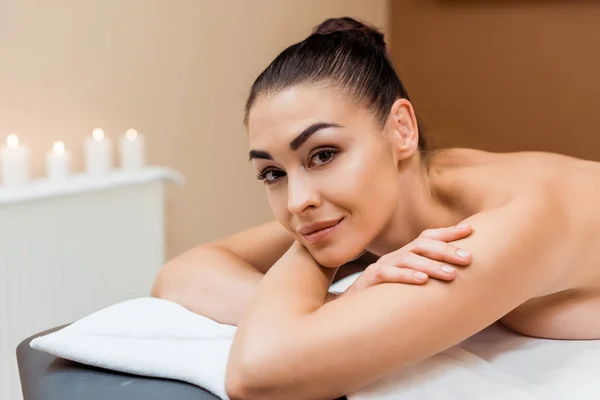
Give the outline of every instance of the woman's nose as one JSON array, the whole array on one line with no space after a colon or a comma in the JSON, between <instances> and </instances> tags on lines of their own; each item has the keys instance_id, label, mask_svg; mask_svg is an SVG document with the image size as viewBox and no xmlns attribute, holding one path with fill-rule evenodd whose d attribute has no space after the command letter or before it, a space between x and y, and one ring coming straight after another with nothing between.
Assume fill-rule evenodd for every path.
<instances>
[{"instance_id":1,"label":"woman's nose","mask_svg":"<svg viewBox=\"0 0 600 400\"><path fill-rule=\"evenodd\" d=\"M307 208L311 206L316 207L320 206L320 196L317 190L309 182L300 180L291 181L288 176L288 209L291 214L300 214Z\"/></svg>"}]
</instances>

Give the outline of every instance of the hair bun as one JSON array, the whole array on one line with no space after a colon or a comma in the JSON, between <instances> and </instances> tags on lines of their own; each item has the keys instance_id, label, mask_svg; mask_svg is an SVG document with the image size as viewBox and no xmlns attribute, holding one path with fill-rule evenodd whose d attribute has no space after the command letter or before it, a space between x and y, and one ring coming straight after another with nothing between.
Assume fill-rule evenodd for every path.
<instances>
[{"instance_id":1,"label":"hair bun","mask_svg":"<svg viewBox=\"0 0 600 400\"><path fill-rule=\"evenodd\" d=\"M386 53L386 44L384 38L384 34L374 27L361 22L349 17L341 17L339 18L330 18L324 21L313 30L313 34L324 34L339 33L350 34L367 39L375 46Z\"/></svg>"}]
</instances>

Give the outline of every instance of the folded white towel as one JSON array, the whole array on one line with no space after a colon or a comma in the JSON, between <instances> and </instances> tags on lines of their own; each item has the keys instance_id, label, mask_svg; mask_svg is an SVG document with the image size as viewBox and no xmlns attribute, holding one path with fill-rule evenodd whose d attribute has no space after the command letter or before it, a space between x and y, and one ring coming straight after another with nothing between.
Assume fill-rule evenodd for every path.
<instances>
[{"instance_id":1,"label":"folded white towel","mask_svg":"<svg viewBox=\"0 0 600 400\"><path fill-rule=\"evenodd\" d=\"M116 304L89 315L58 331L34 339L29 343L32 348L46 352L55 356L98 367L139 375L173 379L187 382L204 388L224 399L228 399L225 393L224 384L227 359L236 327L219 323L190 311L178 304L166 300L154 298L139 298Z\"/></svg>"},{"instance_id":2,"label":"folded white towel","mask_svg":"<svg viewBox=\"0 0 600 400\"><path fill-rule=\"evenodd\" d=\"M500 325L495 324L457 346L451 348L423 362L393 374L348 396L349 400L383 400L510 399L568 399L572 400L600 398L600 341L557 341L528 338L513 333ZM140 298L117 304L94 313L56 332L34 339L30 346L56 356L99 367L134 374L180 380L200 386L227 400L224 388L226 365L235 327L221 324L196 314L173 302L154 298ZM343 285L338 285L337 289L344 290Z\"/></svg>"}]
</instances>

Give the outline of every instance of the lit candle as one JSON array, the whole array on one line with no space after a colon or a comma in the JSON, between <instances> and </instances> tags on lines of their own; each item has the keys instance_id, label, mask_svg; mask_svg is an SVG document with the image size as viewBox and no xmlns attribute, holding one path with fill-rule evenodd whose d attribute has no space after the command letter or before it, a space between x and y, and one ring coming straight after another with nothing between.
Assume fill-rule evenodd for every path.
<instances>
[{"instance_id":1,"label":"lit candle","mask_svg":"<svg viewBox=\"0 0 600 400\"><path fill-rule=\"evenodd\" d=\"M52 150L48 152L46 159L47 174L49 179L57 181L65 180L70 175L71 157L69 152L65 150L65 146L62 142L58 141L54 143Z\"/></svg>"},{"instance_id":2,"label":"lit candle","mask_svg":"<svg viewBox=\"0 0 600 400\"><path fill-rule=\"evenodd\" d=\"M85 139L84 153L85 169L89 175L97 176L109 173L112 167L112 162L111 143L110 139L105 137L102 129L93 129L92 136Z\"/></svg>"},{"instance_id":3,"label":"lit candle","mask_svg":"<svg viewBox=\"0 0 600 400\"><path fill-rule=\"evenodd\" d=\"M7 186L11 186L11 187L24 185L29 179L29 150L25 147L19 144L18 136L14 134L10 134L7 138L5 147L4 145L0 152L2 175L2 183Z\"/></svg>"},{"instance_id":4,"label":"lit candle","mask_svg":"<svg viewBox=\"0 0 600 400\"><path fill-rule=\"evenodd\" d=\"M120 139L119 145L121 166L124 170L134 170L142 168L145 163L145 156L144 158L145 147L144 136L140 134L134 129L128 129Z\"/></svg>"}]
</instances>

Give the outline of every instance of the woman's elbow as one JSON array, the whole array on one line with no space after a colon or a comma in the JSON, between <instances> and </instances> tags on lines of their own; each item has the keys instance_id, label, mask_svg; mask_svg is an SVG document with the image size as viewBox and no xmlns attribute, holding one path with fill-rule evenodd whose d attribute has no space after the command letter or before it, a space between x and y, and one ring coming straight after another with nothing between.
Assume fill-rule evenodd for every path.
<instances>
[{"instance_id":1,"label":"woman's elbow","mask_svg":"<svg viewBox=\"0 0 600 400\"><path fill-rule=\"evenodd\" d=\"M269 373L265 369L266 363L241 363L230 359L227 368L225 382L225 390L228 396L232 400L251 400L258 399L262 400L277 399L281 399L281 387L279 387L278 393L275 393L275 389L264 377Z\"/></svg>"},{"instance_id":2,"label":"woman's elbow","mask_svg":"<svg viewBox=\"0 0 600 400\"><path fill-rule=\"evenodd\" d=\"M192 299L194 299L198 296L191 290L193 289L189 284L189 279L188 282L182 274L182 270L168 263L157 273L150 292L151 297L157 298L174 302L182 305L187 308L190 308L193 304Z\"/></svg>"},{"instance_id":3,"label":"woman's elbow","mask_svg":"<svg viewBox=\"0 0 600 400\"><path fill-rule=\"evenodd\" d=\"M225 381L225 391L230 400L239 400L268 399L265 396L265 389L261 388L260 384L254 381L241 371L232 370L228 369Z\"/></svg>"},{"instance_id":4,"label":"woman's elbow","mask_svg":"<svg viewBox=\"0 0 600 400\"><path fill-rule=\"evenodd\" d=\"M156 276L153 283L150 294L152 297L161 298L167 299L169 291L168 289L170 285L170 274L168 270L163 266L159 271Z\"/></svg>"},{"instance_id":5,"label":"woman's elbow","mask_svg":"<svg viewBox=\"0 0 600 400\"><path fill-rule=\"evenodd\" d=\"M237 371L230 371L228 367L228 369L225 381L225 391L230 400L245 400L250 398L249 394L250 388L247 382L241 376Z\"/></svg>"}]
</instances>

